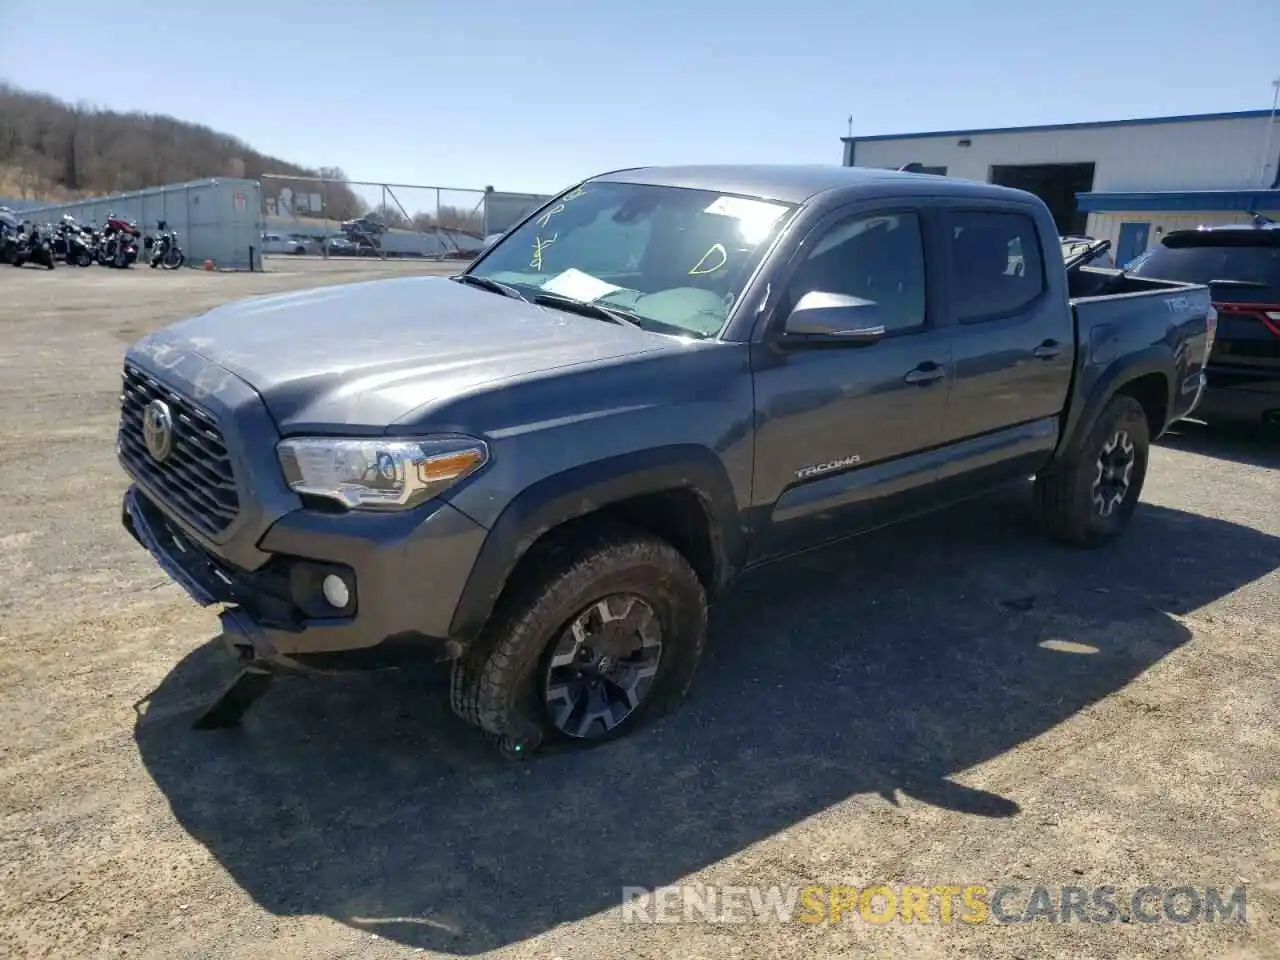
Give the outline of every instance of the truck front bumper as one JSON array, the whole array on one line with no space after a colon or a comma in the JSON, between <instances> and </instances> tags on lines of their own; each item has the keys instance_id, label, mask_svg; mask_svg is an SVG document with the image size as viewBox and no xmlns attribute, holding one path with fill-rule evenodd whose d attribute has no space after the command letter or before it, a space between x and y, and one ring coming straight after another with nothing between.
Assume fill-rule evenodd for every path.
<instances>
[{"instance_id":1,"label":"truck front bumper","mask_svg":"<svg viewBox=\"0 0 1280 960\"><path fill-rule=\"evenodd\" d=\"M448 625L487 531L454 508L439 502L399 515L328 514L304 509L287 514L268 529L258 544L272 559L254 572L240 569L196 542L135 484L124 495L121 520L126 528L174 581L202 606L224 605L220 618L226 642L244 659L323 669L353 669L401 665L409 661L448 659L461 649L448 641ZM345 608L325 610L317 587L329 571L342 576L352 597Z\"/></svg>"}]
</instances>

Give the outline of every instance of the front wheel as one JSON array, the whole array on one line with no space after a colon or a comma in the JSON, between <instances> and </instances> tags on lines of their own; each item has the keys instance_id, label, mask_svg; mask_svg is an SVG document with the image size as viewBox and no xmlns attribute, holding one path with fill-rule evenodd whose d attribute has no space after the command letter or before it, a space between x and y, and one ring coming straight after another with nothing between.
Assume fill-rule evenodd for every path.
<instances>
[{"instance_id":1,"label":"front wheel","mask_svg":"<svg viewBox=\"0 0 1280 960\"><path fill-rule=\"evenodd\" d=\"M161 264L164 269L173 270L180 268L185 261L185 256L178 248L170 247L165 253Z\"/></svg>"},{"instance_id":2,"label":"front wheel","mask_svg":"<svg viewBox=\"0 0 1280 960\"><path fill-rule=\"evenodd\" d=\"M525 581L504 601L480 637L454 666L450 699L455 713L501 742L504 754L514 757L528 753L544 742L569 742L590 747L617 738L678 705L691 684L706 637L707 602L703 587L684 557L669 544L641 532L618 529L593 533L562 546L536 566L542 573Z\"/></svg>"},{"instance_id":3,"label":"front wheel","mask_svg":"<svg viewBox=\"0 0 1280 960\"><path fill-rule=\"evenodd\" d=\"M1063 461L1036 477L1035 495L1050 536L1072 546L1093 547L1107 543L1124 531L1137 505L1147 472L1150 438L1150 431L1144 410L1137 400L1127 395L1119 395L1111 399L1077 448L1066 455Z\"/></svg>"}]
</instances>

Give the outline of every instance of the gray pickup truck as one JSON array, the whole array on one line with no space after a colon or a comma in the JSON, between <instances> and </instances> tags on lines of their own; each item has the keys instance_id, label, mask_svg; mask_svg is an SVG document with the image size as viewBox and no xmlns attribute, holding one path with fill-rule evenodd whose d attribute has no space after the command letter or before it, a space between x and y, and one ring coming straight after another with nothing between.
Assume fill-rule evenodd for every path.
<instances>
[{"instance_id":1,"label":"gray pickup truck","mask_svg":"<svg viewBox=\"0 0 1280 960\"><path fill-rule=\"evenodd\" d=\"M1054 223L1044 203L1026 192L933 176L828 167L676 167L618 170L575 185L516 225L457 276L402 278L330 287L228 304L140 339L125 356L118 456L133 482L122 505L125 527L200 604L220 604L224 635L244 669L196 726L232 725L278 670L400 665L418 657L452 660L452 707L514 758L546 743L601 743L681 701L704 648L708 604L746 569L1030 478L1048 533L1072 545L1101 545L1127 526L1145 480L1149 443L1198 403L1215 322L1206 286L1131 278L1114 269L1066 269Z\"/></svg>"}]
</instances>

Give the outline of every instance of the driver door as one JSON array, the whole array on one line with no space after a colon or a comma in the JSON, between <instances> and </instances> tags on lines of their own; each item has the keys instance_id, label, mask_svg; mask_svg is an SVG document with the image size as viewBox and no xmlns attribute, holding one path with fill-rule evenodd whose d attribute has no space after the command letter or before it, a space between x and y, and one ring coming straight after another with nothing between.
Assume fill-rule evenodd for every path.
<instances>
[{"instance_id":1,"label":"driver door","mask_svg":"<svg viewBox=\"0 0 1280 960\"><path fill-rule=\"evenodd\" d=\"M764 559L802 549L888 522L916 509L938 475L938 446L946 440L947 400L951 385L952 356L949 331L938 324L945 313L932 302L937 245L926 241L934 222L927 209L853 209L826 218L800 244L761 342L752 347L758 425L754 494L757 507L768 517L755 541L752 559ZM815 291L841 294L875 302L885 333L876 343L791 343L784 329L787 314L804 294Z\"/></svg>"}]
</instances>

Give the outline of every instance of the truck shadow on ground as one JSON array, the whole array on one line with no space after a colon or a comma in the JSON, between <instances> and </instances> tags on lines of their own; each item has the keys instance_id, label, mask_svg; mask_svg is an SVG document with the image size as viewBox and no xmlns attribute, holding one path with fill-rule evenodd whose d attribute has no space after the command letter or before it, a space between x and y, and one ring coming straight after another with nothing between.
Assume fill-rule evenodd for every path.
<instances>
[{"instance_id":1,"label":"truck shadow on ground","mask_svg":"<svg viewBox=\"0 0 1280 960\"><path fill-rule=\"evenodd\" d=\"M1248 465L1280 469L1280 428L1266 428L1232 424L1207 425L1199 422L1182 421L1174 425L1158 442L1161 446Z\"/></svg>"},{"instance_id":2,"label":"truck shadow on ground","mask_svg":"<svg viewBox=\"0 0 1280 960\"><path fill-rule=\"evenodd\" d=\"M1099 552L1066 551L1041 540L1021 492L1015 491L757 572L718 609L707 656L685 709L648 730L608 747L508 765L447 712L443 675L383 675L286 681L256 706L238 732L194 733L189 722L227 675L226 656L210 643L180 662L152 696L134 731L142 759L181 823L261 906L277 915L320 914L407 945L466 955L502 947L618 905L625 885L651 888L673 882L858 794L868 806L909 797L968 815L1009 818L1020 814L1019 800L963 786L952 777L1027 741L1117 690L1189 639L1188 630L1167 614L1193 610L1280 567L1280 538L1172 509L1144 505L1123 542Z\"/></svg>"}]
</instances>

